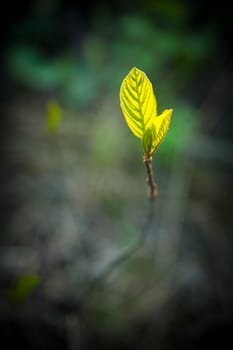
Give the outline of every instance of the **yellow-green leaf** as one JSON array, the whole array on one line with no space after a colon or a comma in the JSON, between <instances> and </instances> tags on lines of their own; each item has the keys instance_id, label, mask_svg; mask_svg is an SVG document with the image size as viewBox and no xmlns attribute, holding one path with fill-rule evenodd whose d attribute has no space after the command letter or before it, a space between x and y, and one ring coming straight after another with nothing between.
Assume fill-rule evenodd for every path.
<instances>
[{"instance_id":1,"label":"yellow-green leaf","mask_svg":"<svg viewBox=\"0 0 233 350\"><path fill-rule=\"evenodd\" d=\"M154 141L156 138L156 133L155 128L153 123L144 133L142 141L144 150L146 156L148 156L148 157L152 155L154 151Z\"/></svg>"},{"instance_id":2,"label":"yellow-green leaf","mask_svg":"<svg viewBox=\"0 0 233 350\"><path fill-rule=\"evenodd\" d=\"M150 81L144 72L134 67L130 71L123 81L121 85L120 92L120 104L122 112L125 118L126 122L134 135L142 139L146 129L149 128L153 121L156 116L157 110L156 98L155 98L152 85Z\"/></svg>"},{"instance_id":3,"label":"yellow-green leaf","mask_svg":"<svg viewBox=\"0 0 233 350\"><path fill-rule=\"evenodd\" d=\"M169 127L173 110L171 109L167 109L163 111L162 114L155 118L154 122L153 124L155 129L155 133L153 133L154 138L153 139L153 144L154 150L153 148L153 153L156 151L166 135L167 132Z\"/></svg>"}]
</instances>

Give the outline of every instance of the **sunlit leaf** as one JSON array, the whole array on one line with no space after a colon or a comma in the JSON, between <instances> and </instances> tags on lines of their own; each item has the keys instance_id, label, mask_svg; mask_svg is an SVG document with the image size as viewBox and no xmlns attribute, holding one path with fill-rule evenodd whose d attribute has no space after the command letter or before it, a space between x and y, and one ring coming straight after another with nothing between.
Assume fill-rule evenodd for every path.
<instances>
[{"instance_id":1,"label":"sunlit leaf","mask_svg":"<svg viewBox=\"0 0 233 350\"><path fill-rule=\"evenodd\" d=\"M147 77L144 72L134 67L122 82L120 90L120 105L127 124L135 136L139 137L142 141L143 149L144 147L145 156L151 157L155 151L156 151L163 140L168 130L170 123L173 110L169 109L164 110L158 117L157 114L157 104L152 85L150 81Z\"/></svg>"},{"instance_id":2,"label":"sunlit leaf","mask_svg":"<svg viewBox=\"0 0 233 350\"><path fill-rule=\"evenodd\" d=\"M123 114L125 118L126 122L134 135L142 139L145 131L152 123L156 115L157 111L156 112L157 107L156 100L153 92L153 88L151 83L144 72L134 67L129 73L123 81L121 85L120 92L120 104Z\"/></svg>"},{"instance_id":3,"label":"sunlit leaf","mask_svg":"<svg viewBox=\"0 0 233 350\"><path fill-rule=\"evenodd\" d=\"M156 151L166 135L169 127L173 110L171 109L167 109L163 111L162 114L155 118L155 120L153 124L154 126L155 131L153 134L153 153Z\"/></svg>"},{"instance_id":4,"label":"sunlit leaf","mask_svg":"<svg viewBox=\"0 0 233 350\"><path fill-rule=\"evenodd\" d=\"M143 147L146 155L147 154L149 156L153 153L154 149L154 141L156 138L156 133L155 128L153 123L151 126L151 127L146 130L143 136L143 141L142 139L143 145Z\"/></svg>"}]
</instances>

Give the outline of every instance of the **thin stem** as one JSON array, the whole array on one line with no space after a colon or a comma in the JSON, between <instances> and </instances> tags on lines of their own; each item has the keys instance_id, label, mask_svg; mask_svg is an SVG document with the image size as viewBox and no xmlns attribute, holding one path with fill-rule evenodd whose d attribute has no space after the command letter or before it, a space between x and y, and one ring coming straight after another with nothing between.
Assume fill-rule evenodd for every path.
<instances>
[{"instance_id":1,"label":"thin stem","mask_svg":"<svg viewBox=\"0 0 233 350\"><path fill-rule=\"evenodd\" d=\"M147 178L148 188L149 190L148 195L150 199L156 199L158 195L158 191L156 182L155 182L153 174L152 161L152 156L147 157L149 156L144 155L143 157L143 161L145 165L147 174Z\"/></svg>"}]
</instances>

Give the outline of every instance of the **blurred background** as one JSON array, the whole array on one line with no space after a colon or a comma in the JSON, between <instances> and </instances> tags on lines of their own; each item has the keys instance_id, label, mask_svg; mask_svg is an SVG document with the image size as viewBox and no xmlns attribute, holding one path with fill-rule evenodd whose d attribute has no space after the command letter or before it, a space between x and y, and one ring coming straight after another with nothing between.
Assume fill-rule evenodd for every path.
<instances>
[{"instance_id":1,"label":"blurred background","mask_svg":"<svg viewBox=\"0 0 233 350\"><path fill-rule=\"evenodd\" d=\"M233 18L232 10L222 4L214 5L210 2L166 0L77 2L57 0L35 0L6 5L1 14L1 66L0 71L1 133L0 294L1 341L9 349L21 345L23 349L65 350L94 349L124 349L191 350L222 347L225 341L232 344L233 318L233 304L232 167L232 108L233 66L230 28ZM153 167L160 195L155 203L150 203L147 197L146 173L142 161L142 147L140 141L131 134L122 116L119 104L119 90L121 82L133 66L145 71L152 83L157 97L159 114L166 108L173 108L174 112L168 134L153 159Z\"/></svg>"}]
</instances>

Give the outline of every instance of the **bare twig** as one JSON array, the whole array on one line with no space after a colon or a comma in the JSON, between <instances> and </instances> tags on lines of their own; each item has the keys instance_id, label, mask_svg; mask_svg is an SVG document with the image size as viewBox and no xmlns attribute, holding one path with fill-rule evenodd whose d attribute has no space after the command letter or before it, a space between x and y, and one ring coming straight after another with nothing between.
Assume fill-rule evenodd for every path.
<instances>
[{"instance_id":1,"label":"bare twig","mask_svg":"<svg viewBox=\"0 0 233 350\"><path fill-rule=\"evenodd\" d=\"M149 190L148 195L150 199L156 199L158 195L158 192L157 185L154 180L153 174L152 161L152 156L147 157L149 156L144 155L143 157L143 161L145 165L147 173L147 178L148 188Z\"/></svg>"}]
</instances>

